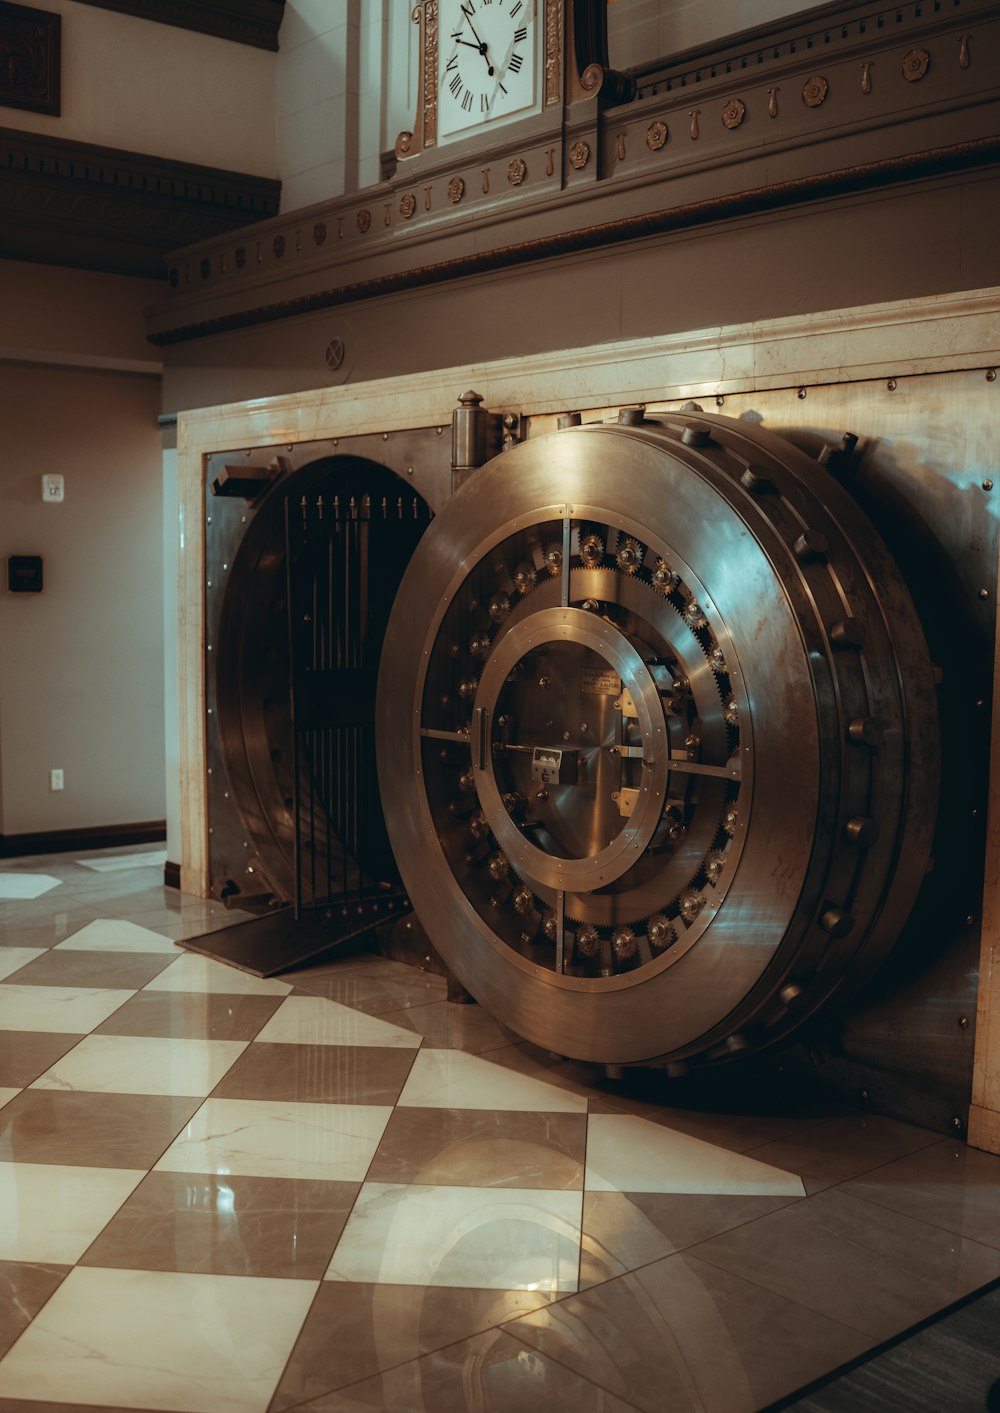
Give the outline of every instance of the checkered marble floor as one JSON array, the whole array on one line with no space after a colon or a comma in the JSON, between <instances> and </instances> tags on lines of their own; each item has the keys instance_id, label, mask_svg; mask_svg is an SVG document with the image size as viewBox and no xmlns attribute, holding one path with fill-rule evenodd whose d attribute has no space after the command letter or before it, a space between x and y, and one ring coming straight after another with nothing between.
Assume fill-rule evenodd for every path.
<instances>
[{"instance_id":1,"label":"checkered marble floor","mask_svg":"<svg viewBox=\"0 0 1000 1413\"><path fill-rule=\"evenodd\" d=\"M361 952L265 981L176 948L177 939L240 920L238 915L162 888L162 854L143 849L76 858L23 859L0 867L0 1410L117 1409L213 1413L551 1410L743 1413L782 1398L1000 1276L1000 1161L900 1122L825 1108L761 1114L702 1112L667 1107L521 1042L477 1007L449 1005L441 979Z\"/></svg>"}]
</instances>

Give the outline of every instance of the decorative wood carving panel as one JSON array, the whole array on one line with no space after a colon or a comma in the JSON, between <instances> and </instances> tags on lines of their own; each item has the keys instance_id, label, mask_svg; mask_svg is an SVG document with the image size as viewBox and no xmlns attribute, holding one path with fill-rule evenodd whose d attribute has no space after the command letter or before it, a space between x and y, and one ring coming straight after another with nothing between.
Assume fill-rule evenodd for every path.
<instances>
[{"instance_id":1,"label":"decorative wood carving panel","mask_svg":"<svg viewBox=\"0 0 1000 1413\"><path fill-rule=\"evenodd\" d=\"M61 18L59 14L31 8L0 0L0 105L53 115L60 113L60 44Z\"/></svg>"}]
</instances>

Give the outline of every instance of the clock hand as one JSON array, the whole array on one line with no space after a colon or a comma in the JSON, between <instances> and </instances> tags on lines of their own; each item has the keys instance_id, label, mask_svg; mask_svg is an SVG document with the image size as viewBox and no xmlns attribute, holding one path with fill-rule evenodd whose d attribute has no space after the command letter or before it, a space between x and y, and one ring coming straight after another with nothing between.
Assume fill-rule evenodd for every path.
<instances>
[{"instance_id":1,"label":"clock hand","mask_svg":"<svg viewBox=\"0 0 1000 1413\"><path fill-rule=\"evenodd\" d=\"M469 46L472 47L478 47L479 51L486 61L489 75L491 78L495 72L494 66L489 62L487 45L482 42L472 22L472 18L468 11L462 5L462 12L465 16L469 25L470 30L473 34L478 46ZM469 43L466 41L458 41L461 43Z\"/></svg>"}]
</instances>

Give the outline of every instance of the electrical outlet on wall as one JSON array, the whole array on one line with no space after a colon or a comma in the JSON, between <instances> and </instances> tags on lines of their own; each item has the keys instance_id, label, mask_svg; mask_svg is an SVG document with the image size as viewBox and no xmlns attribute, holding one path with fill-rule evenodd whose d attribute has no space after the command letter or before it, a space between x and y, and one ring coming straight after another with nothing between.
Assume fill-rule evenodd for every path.
<instances>
[{"instance_id":1,"label":"electrical outlet on wall","mask_svg":"<svg viewBox=\"0 0 1000 1413\"><path fill-rule=\"evenodd\" d=\"M52 769L50 772L50 791L55 792L64 790L64 773L63 769Z\"/></svg>"},{"instance_id":2,"label":"electrical outlet on wall","mask_svg":"<svg viewBox=\"0 0 1000 1413\"><path fill-rule=\"evenodd\" d=\"M60 474L45 473L41 476L42 488L42 500L50 503L61 503L64 499L64 477Z\"/></svg>"}]
</instances>

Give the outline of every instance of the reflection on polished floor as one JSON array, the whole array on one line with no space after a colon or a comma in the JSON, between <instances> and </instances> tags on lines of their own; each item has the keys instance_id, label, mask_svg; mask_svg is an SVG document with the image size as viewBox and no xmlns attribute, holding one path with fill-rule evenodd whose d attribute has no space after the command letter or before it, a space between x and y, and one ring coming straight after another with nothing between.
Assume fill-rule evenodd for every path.
<instances>
[{"instance_id":1,"label":"reflection on polished floor","mask_svg":"<svg viewBox=\"0 0 1000 1413\"><path fill-rule=\"evenodd\" d=\"M162 888L162 854L133 850L75 859L51 857L4 864L0 880L0 1411L80 1408L222 1413L484 1410L547 1410L741 1413L767 1407L1000 1276L1000 1161L913 1126L825 1106L748 1115L660 1107L520 1041L476 1007L450 1006L442 979L361 952L266 982L176 948L175 941L239 919L219 907Z\"/></svg>"}]
</instances>

